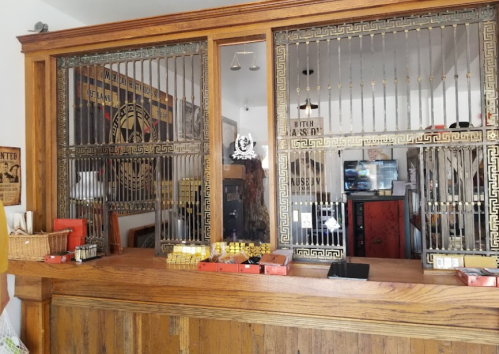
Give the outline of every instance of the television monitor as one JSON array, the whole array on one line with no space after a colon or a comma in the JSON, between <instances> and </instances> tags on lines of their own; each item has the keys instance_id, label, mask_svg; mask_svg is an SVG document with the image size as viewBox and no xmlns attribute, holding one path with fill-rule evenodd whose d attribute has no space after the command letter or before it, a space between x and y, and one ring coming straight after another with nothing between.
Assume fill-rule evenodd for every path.
<instances>
[{"instance_id":1,"label":"television monitor","mask_svg":"<svg viewBox=\"0 0 499 354\"><path fill-rule=\"evenodd\" d=\"M392 188L392 182L398 180L398 165L397 160L377 160L375 161L344 161L344 189L349 192L362 191L388 190Z\"/></svg>"}]
</instances>

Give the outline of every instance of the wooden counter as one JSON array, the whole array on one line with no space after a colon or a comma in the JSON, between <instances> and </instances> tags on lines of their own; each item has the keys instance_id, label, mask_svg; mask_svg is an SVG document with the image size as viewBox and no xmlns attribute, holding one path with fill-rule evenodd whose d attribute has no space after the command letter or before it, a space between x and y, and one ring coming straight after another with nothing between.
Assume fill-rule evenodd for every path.
<instances>
[{"instance_id":1,"label":"wooden counter","mask_svg":"<svg viewBox=\"0 0 499 354\"><path fill-rule=\"evenodd\" d=\"M22 301L22 337L34 353L140 353L247 353L320 353L324 352L353 353L433 353L444 348L446 353L496 352L499 344L499 288L467 288L453 275L425 275L419 260L352 259L352 262L371 263L369 282L325 279L328 264L294 264L290 276L272 276L244 274L199 272L192 266L165 265L165 258L155 258L150 249L126 249L124 254L78 264L53 265L34 262L10 261L9 272L16 275L16 294Z\"/></svg>"}]
</instances>

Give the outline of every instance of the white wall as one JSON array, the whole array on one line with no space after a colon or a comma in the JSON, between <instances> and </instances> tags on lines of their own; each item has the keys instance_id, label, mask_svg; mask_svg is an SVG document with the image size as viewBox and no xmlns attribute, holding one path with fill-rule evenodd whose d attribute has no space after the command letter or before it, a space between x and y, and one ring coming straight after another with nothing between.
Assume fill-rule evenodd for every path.
<instances>
[{"instance_id":1,"label":"white wall","mask_svg":"<svg viewBox=\"0 0 499 354\"><path fill-rule=\"evenodd\" d=\"M26 184L25 145L25 110L24 87L24 57L21 51L21 45L15 36L28 34L28 29L33 29L36 22L41 21L48 24L50 31L82 26L83 24L38 0L17 0L15 1L2 1L0 8L0 45L2 52L0 59L0 76L2 83L0 87L0 146L20 147L21 151L22 184L23 188L22 193L22 205L5 207L8 221L12 221L12 213L25 211L26 205L25 188ZM8 275L9 291L12 298L7 308L10 317L17 332L20 332L20 300L13 298L14 288L14 276Z\"/></svg>"}]
</instances>

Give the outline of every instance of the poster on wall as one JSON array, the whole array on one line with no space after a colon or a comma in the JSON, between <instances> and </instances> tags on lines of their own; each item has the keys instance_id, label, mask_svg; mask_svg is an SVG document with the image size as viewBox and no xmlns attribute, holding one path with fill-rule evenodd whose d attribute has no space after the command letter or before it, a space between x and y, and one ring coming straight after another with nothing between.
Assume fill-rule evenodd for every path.
<instances>
[{"instance_id":1,"label":"poster on wall","mask_svg":"<svg viewBox=\"0 0 499 354\"><path fill-rule=\"evenodd\" d=\"M21 179L20 156L20 148L4 147L0 147L0 198L5 206L16 205L21 205Z\"/></svg>"},{"instance_id":2,"label":"poster on wall","mask_svg":"<svg viewBox=\"0 0 499 354\"><path fill-rule=\"evenodd\" d=\"M318 193L324 190L324 160L322 151L315 151L311 152L307 151L295 151L291 154L290 171L290 176L291 190L292 194L304 194L309 195ZM289 133L290 137L302 137L305 139L321 137L323 133L323 117L313 118L290 119L290 128Z\"/></svg>"},{"instance_id":3,"label":"poster on wall","mask_svg":"<svg viewBox=\"0 0 499 354\"><path fill-rule=\"evenodd\" d=\"M124 144L135 144L147 142L165 142L174 140L172 96L151 86L124 74L107 68L90 66L74 69L75 110L74 115L74 141L75 145ZM149 200L154 194L153 187L156 176L155 172L158 168L163 174L162 179L171 179L172 159L166 157L161 160L162 166L156 166L156 159L145 159L137 157L122 159L110 159L108 164L111 168L111 172L108 177L113 189L111 201L118 200L124 202L142 200ZM99 165L99 160L94 164L77 161L75 166L77 174L93 172L99 174L104 170L104 164Z\"/></svg>"}]
</instances>

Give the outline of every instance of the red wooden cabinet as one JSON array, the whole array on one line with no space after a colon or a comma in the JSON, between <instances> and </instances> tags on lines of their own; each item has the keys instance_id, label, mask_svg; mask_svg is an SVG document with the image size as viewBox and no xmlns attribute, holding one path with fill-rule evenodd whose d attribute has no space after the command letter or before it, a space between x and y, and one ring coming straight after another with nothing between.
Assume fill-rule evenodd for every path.
<instances>
[{"instance_id":1,"label":"red wooden cabinet","mask_svg":"<svg viewBox=\"0 0 499 354\"><path fill-rule=\"evenodd\" d=\"M404 220L403 199L393 200L348 200L349 222L349 256L361 256L379 258L405 258L404 243Z\"/></svg>"}]
</instances>

